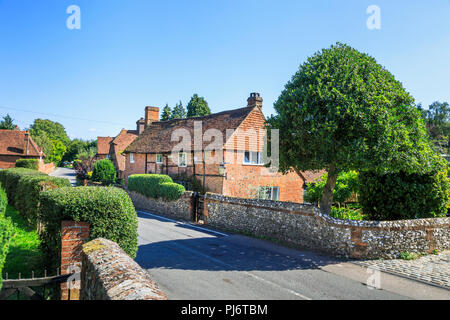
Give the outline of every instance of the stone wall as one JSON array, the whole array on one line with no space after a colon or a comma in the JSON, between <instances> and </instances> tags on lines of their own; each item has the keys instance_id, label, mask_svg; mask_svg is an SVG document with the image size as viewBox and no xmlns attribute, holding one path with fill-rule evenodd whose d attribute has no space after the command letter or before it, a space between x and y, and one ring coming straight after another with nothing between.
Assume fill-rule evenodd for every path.
<instances>
[{"instance_id":1,"label":"stone wall","mask_svg":"<svg viewBox=\"0 0 450 320\"><path fill-rule=\"evenodd\" d=\"M450 249L450 218L443 218L391 221L356 221L336 219L321 213L317 207L302 204L251 199L232 198L208 193L205 197L204 213L207 224L226 230L241 232L274 239L297 246L323 252L331 255L348 257L360 259L395 258L402 252L430 253L435 249L439 251Z\"/></svg>"},{"instance_id":2,"label":"stone wall","mask_svg":"<svg viewBox=\"0 0 450 320\"><path fill-rule=\"evenodd\" d=\"M161 199L157 199L149 198L143 195L133 191L127 191L133 203L137 210L142 210L183 219L186 220L191 220L193 201L193 192L188 191L183 193L180 199L176 201L172 201L168 202Z\"/></svg>"},{"instance_id":3,"label":"stone wall","mask_svg":"<svg viewBox=\"0 0 450 320\"><path fill-rule=\"evenodd\" d=\"M81 293L80 300L168 300L165 295L151 279L148 273L144 270L132 259L115 243L105 239L99 238L83 245L82 252Z\"/></svg>"}]
</instances>

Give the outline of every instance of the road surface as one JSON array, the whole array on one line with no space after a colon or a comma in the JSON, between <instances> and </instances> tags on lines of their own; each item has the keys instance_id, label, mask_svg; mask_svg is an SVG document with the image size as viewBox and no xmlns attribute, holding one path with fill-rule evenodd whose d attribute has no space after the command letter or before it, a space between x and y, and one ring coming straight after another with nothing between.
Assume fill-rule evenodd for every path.
<instances>
[{"instance_id":1,"label":"road surface","mask_svg":"<svg viewBox=\"0 0 450 320\"><path fill-rule=\"evenodd\" d=\"M167 295L169 299L187 299L191 300L204 299L299 299L303 300L316 299L407 299L406 295L370 288L365 284L371 275L365 272L352 271L352 268L361 268L349 263L350 267L335 259L304 251L296 250L276 245L270 242L233 234L218 232L187 223L169 219L152 214L139 211L139 248L136 261L149 272L152 278ZM407 286L403 292L414 291ZM392 280L384 282L392 284ZM351 274L347 277L346 272Z\"/></svg>"},{"instance_id":2,"label":"road surface","mask_svg":"<svg viewBox=\"0 0 450 320\"><path fill-rule=\"evenodd\" d=\"M49 174L51 176L63 178L67 178L73 186L75 186L77 182L76 179L75 170L67 168L61 168L59 167L57 168Z\"/></svg>"}]
</instances>

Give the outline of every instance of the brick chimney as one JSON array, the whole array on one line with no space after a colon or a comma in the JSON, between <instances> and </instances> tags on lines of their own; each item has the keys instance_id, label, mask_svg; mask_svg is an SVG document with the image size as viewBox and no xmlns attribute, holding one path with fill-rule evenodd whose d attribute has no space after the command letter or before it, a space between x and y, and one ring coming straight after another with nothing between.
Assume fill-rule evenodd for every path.
<instances>
[{"instance_id":1,"label":"brick chimney","mask_svg":"<svg viewBox=\"0 0 450 320\"><path fill-rule=\"evenodd\" d=\"M146 123L144 118L142 118L136 122L138 135L142 134L143 130L144 132L145 127L145 123Z\"/></svg>"},{"instance_id":2,"label":"brick chimney","mask_svg":"<svg viewBox=\"0 0 450 320\"><path fill-rule=\"evenodd\" d=\"M26 153L25 154L27 157L29 153L29 132L27 131L25 131L24 136L25 136L24 140L26 148L25 146Z\"/></svg>"},{"instance_id":3,"label":"brick chimney","mask_svg":"<svg viewBox=\"0 0 450 320\"><path fill-rule=\"evenodd\" d=\"M146 127L150 125L152 122L156 122L159 121L159 109L160 108L156 107L147 106L145 109L145 125Z\"/></svg>"},{"instance_id":4,"label":"brick chimney","mask_svg":"<svg viewBox=\"0 0 450 320\"><path fill-rule=\"evenodd\" d=\"M253 92L255 93L251 93L250 96L247 101L248 101L248 107L257 107L261 109L262 109L262 104L263 100L259 93Z\"/></svg>"}]
</instances>

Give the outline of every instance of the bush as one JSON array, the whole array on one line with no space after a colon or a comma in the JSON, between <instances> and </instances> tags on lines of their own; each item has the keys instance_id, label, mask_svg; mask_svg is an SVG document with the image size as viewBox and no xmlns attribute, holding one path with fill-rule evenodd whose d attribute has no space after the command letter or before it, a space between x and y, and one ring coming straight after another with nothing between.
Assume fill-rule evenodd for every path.
<instances>
[{"instance_id":1,"label":"bush","mask_svg":"<svg viewBox=\"0 0 450 320\"><path fill-rule=\"evenodd\" d=\"M101 160L100 160L95 163L92 175L92 181L99 182L100 182L104 185L109 185L115 182L116 176L116 171L114 166L112 162L108 159L103 159Z\"/></svg>"},{"instance_id":2,"label":"bush","mask_svg":"<svg viewBox=\"0 0 450 320\"><path fill-rule=\"evenodd\" d=\"M154 174L138 174L136 175L131 175L128 180L128 188L130 191L134 191L151 198L159 198L163 196L163 194L160 185L164 183L173 183L173 181L170 177L166 175Z\"/></svg>"},{"instance_id":3,"label":"bush","mask_svg":"<svg viewBox=\"0 0 450 320\"><path fill-rule=\"evenodd\" d=\"M48 267L54 267L58 265L60 252L61 240L61 222L65 220L71 221L86 222L90 224L90 239L101 237L114 241L132 258L136 257L137 247L137 215L132 202L127 193L122 189L111 187L68 187L45 191L40 194L40 219L44 226L44 231L40 234L42 248L48 262Z\"/></svg>"},{"instance_id":4,"label":"bush","mask_svg":"<svg viewBox=\"0 0 450 320\"><path fill-rule=\"evenodd\" d=\"M171 182L161 183L160 188L162 196L162 198L168 201L174 201L179 199L185 190L185 186L175 183Z\"/></svg>"},{"instance_id":5,"label":"bush","mask_svg":"<svg viewBox=\"0 0 450 320\"><path fill-rule=\"evenodd\" d=\"M46 176L45 174L35 170L24 168L11 168L4 170L0 170L0 183L3 187L7 193L8 199L9 204L15 206L15 200L17 192L17 188L19 183L20 178L25 175L34 176Z\"/></svg>"},{"instance_id":6,"label":"bush","mask_svg":"<svg viewBox=\"0 0 450 320\"><path fill-rule=\"evenodd\" d=\"M5 212L7 205L7 197L6 193L0 185L0 290L2 286L2 273L4 264L8 253L9 243L12 236L13 227L10 219L5 217Z\"/></svg>"},{"instance_id":7,"label":"bush","mask_svg":"<svg viewBox=\"0 0 450 320\"><path fill-rule=\"evenodd\" d=\"M176 176L173 178L173 181L184 186L187 190L202 193L200 194L205 194L206 190L203 187L202 183L200 180L193 176L188 176L185 174L181 174Z\"/></svg>"},{"instance_id":8,"label":"bush","mask_svg":"<svg viewBox=\"0 0 450 320\"><path fill-rule=\"evenodd\" d=\"M26 168L36 170L40 169L39 168L39 160L37 159L18 159L16 162L16 168Z\"/></svg>"},{"instance_id":9,"label":"bush","mask_svg":"<svg viewBox=\"0 0 450 320\"><path fill-rule=\"evenodd\" d=\"M337 180L336 185L333 192L333 201L342 205L348 201L353 195L358 193L359 189L358 184L358 173L354 171L350 171L348 172L341 172L338 176ZM307 187L306 192L304 198L305 202L312 203L316 204L320 202L327 179L327 172L313 183L307 183Z\"/></svg>"},{"instance_id":10,"label":"bush","mask_svg":"<svg viewBox=\"0 0 450 320\"><path fill-rule=\"evenodd\" d=\"M367 215L370 220L394 220L423 218L442 217L446 215L446 206L448 201L447 192L449 186L449 182L446 171L440 171L435 171L425 174L387 173L381 174L373 172L368 172L360 173L360 193L359 200L363 208L363 213Z\"/></svg>"},{"instance_id":11,"label":"bush","mask_svg":"<svg viewBox=\"0 0 450 320\"><path fill-rule=\"evenodd\" d=\"M39 207L39 194L43 191L63 187L70 187L71 185L68 179L52 177L46 175L42 176L35 176L23 175L18 182L15 199L16 208L30 227L37 227L38 223Z\"/></svg>"}]
</instances>

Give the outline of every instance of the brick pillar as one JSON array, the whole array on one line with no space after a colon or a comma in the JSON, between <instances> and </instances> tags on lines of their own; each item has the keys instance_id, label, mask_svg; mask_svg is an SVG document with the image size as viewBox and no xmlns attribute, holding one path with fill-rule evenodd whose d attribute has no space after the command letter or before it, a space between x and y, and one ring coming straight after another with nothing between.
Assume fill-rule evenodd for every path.
<instances>
[{"instance_id":1,"label":"brick pillar","mask_svg":"<svg viewBox=\"0 0 450 320\"><path fill-rule=\"evenodd\" d=\"M89 240L90 229L88 223L71 221L63 221L61 225L62 234L61 243L61 275L77 272L81 272L81 255L82 245ZM70 291L70 300L79 300L81 280L81 275L74 278L78 279L72 284L73 286ZM68 300L69 298L68 282L61 283L61 300Z\"/></svg>"}]
</instances>

